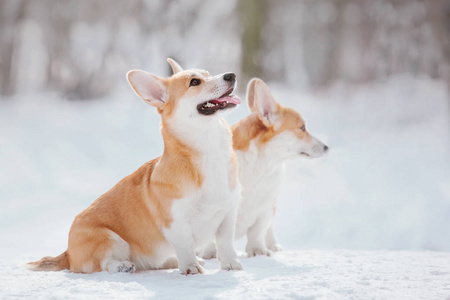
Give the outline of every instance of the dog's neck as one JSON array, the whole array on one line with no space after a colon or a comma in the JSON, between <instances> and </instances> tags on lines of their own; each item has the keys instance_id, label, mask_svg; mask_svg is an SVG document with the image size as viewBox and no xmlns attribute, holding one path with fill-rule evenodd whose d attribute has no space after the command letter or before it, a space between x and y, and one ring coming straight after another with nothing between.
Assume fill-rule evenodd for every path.
<instances>
[{"instance_id":1,"label":"dog's neck","mask_svg":"<svg viewBox=\"0 0 450 300\"><path fill-rule=\"evenodd\" d=\"M223 168L230 161L232 152L231 133L224 121L217 119L206 126L188 126L180 127L173 124L163 124L161 130L164 142L164 151L159 163L154 172L157 175L152 177L159 181L166 182L173 181L178 182L177 189L193 192L192 186L200 186L207 180L213 180L214 176L223 176L219 179L225 182L229 168ZM161 174L162 170L171 169L177 170L176 174L172 174L170 178L166 177L166 173ZM189 175L187 176L180 176L181 173Z\"/></svg>"},{"instance_id":2,"label":"dog's neck","mask_svg":"<svg viewBox=\"0 0 450 300\"><path fill-rule=\"evenodd\" d=\"M254 168L258 173L262 172L265 173L278 172L281 168L283 170L286 159L280 157L274 154L270 149L260 148L256 140L250 142L249 148L245 151L235 151L240 154L241 159L246 160L246 167L250 168Z\"/></svg>"},{"instance_id":3,"label":"dog's neck","mask_svg":"<svg viewBox=\"0 0 450 300\"><path fill-rule=\"evenodd\" d=\"M231 132L226 122L223 118L210 118L208 119L199 121L194 120L190 122L163 122L161 130L164 140L165 148L171 147L174 141L179 145L183 145L188 148L200 153L204 153L212 150L212 148L216 148L216 151L222 149L217 149L217 147L224 148L231 148Z\"/></svg>"}]
</instances>

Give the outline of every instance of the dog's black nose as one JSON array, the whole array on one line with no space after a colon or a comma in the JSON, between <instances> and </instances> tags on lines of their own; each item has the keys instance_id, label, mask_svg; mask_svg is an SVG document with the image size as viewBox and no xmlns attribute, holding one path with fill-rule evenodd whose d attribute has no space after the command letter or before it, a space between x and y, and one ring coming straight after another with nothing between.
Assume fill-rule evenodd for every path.
<instances>
[{"instance_id":1,"label":"dog's black nose","mask_svg":"<svg viewBox=\"0 0 450 300\"><path fill-rule=\"evenodd\" d=\"M236 75L233 73L226 73L223 78L224 78L225 81L229 81L231 82L235 81Z\"/></svg>"},{"instance_id":2,"label":"dog's black nose","mask_svg":"<svg viewBox=\"0 0 450 300\"><path fill-rule=\"evenodd\" d=\"M329 148L327 145L324 145L324 152L327 152Z\"/></svg>"}]
</instances>

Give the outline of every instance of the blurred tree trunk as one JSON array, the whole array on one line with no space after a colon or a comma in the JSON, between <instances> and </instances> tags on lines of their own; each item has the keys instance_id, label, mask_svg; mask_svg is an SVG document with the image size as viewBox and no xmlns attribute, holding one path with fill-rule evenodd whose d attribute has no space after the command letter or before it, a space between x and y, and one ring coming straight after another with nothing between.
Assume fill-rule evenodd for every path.
<instances>
[{"instance_id":1,"label":"blurred tree trunk","mask_svg":"<svg viewBox=\"0 0 450 300\"><path fill-rule=\"evenodd\" d=\"M242 55L241 68L242 72L241 83L246 83L251 78L261 76L262 64L262 37L261 35L266 16L266 0L240 0L238 8L240 17L241 25L243 29L242 36Z\"/></svg>"},{"instance_id":2,"label":"blurred tree trunk","mask_svg":"<svg viewBox=\"0 0 450 300\"><path fill-rule=\"evenodd\" d=\"M342 45L341 41L343 37L344 21L344 14L348 0L338 0L334 1L336 13L336 17L333 23L330 24L331 26L330 30L331 32L328 50L328 52L325 58L325 65L324 70L320 79L319 85L324 86L330 85L332 81L339 77L341 72L341 50Z\"/></svg>"},{"instance_id":3,"label":"blurred tree trunk","mask_svg":"<svg viewBox=\"0 0 450 300\"><path fill-rule=\"evenodd\" d=\"M64 3L57 0L51 0L47 3L50 11L50 18L48 24L47 38L46 42L48 49L50 60L48 67L48 79L49 87L56 90L63 88L66 88L67 83L64 82L63 69L67 69L67 65L71 63L70 52L70 43L69 39L70 35L70 27L72 22L71 15L75 13L75 7L73 1L65 1ZM70 13L67 12L67 7L70 7Z\"/></svg>"},{"instance_id":4,"label":"blurred tree trunk","mask_svg":"<svg viewBox=\"0 0 450 300\"><path fill-rule=\"evenodd\" d=\"M440 76L446 80L448 89L448 93L450 96L450 3L447 1L434 1L429 4L428 18L433 30L433 31L440 43L442 51L442 55L445 60L446 64L444 65L440 65L439 68Z\"/></svg>"},{"instance_id":5,"label":"blurred tree trunk","mask_svg":"<svg viewBox=\"0 0 450 300\"><path fill-rule=\"evenodd\" d=\"M11 71L13 60L15 38L15 31L19 24L23 18L25 11L26 2L18 0L14 3L6 1L0 1L0 78L0 95L10 95L14 93L14 83L11 77Z\"/></svg>"}]
</instances>

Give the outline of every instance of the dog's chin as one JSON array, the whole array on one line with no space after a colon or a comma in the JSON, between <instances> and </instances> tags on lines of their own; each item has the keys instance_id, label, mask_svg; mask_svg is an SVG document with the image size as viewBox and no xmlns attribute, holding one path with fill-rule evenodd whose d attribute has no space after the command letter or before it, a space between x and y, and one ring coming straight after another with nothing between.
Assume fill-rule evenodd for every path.
<instances>
[{"instance_id":1,"label":"dog's chin","mask_svg":"<svg viewBox=\"0 0 450 300\"><path fill-rule=\"evenodd\" d=\"M305 152L300 152L300 155L303 157L310 159L314 158L316 156L313 156Z\"/></svg>"},{"instance_id":2,"label":"dog's chin","mask_svg":"<svg viewBox=\"0 0 450 300\"><path fill-rule=\"evenodd\" d=\"M304 157L308 159L312 159L317 158L323 155L323 152L322 154L320 153L316 153L314 154L303 152L298 153L303 157Z\"/></svg>"}]
</instances>

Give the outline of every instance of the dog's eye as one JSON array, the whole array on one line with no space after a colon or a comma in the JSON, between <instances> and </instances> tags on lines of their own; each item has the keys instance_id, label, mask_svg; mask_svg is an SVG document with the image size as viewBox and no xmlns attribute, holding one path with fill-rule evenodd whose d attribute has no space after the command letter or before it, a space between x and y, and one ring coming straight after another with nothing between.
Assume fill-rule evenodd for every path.
<instances>
[{"instance_id":1,"label":"dog's eye","mask_svg":"<svg viewBox=\"0 0 450 300\"><path fill-rule=\"evenodd\" d=\"M299 128L303 131L306 131L306 128L304 124L302 127Z\"/></svg>"},{"instance_id":2,"label":"dog's eye","mask_svg":"<svg viewBox=\"0 0 450 300\"><path fill-rule=\"evenodd\" d=\"M198 79L195 78L190 81L190 86L196 86L200 85L201 81L202 80Z\"/></svg>"}]
</instances>

